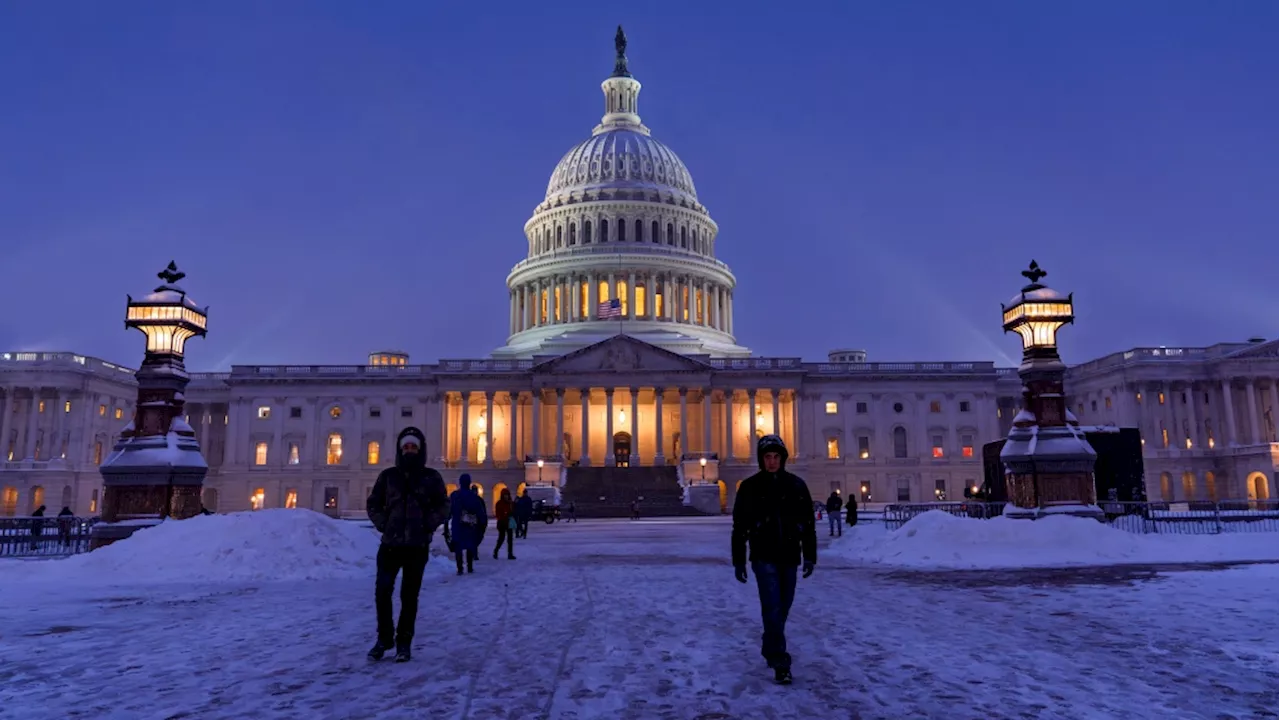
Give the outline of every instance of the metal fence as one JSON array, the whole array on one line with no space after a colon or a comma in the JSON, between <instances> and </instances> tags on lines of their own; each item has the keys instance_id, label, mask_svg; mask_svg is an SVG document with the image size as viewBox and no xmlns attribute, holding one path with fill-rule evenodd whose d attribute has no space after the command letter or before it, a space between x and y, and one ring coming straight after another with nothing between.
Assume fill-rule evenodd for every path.
<instances>
[{"instance_id":1,"label":"metal fence","mask_svg":"<svg viewBox=\"0 0 1280 720\"><path fill-rule=\"evenodd\" d=\"M28 517L0 517L0 557L55 557L69 555L88 551L90 535L94 520L74 516L58 517Z\"/></svg>"},{"instance_id":2,"label":"metal fence","mask_svg":"<svg viewBox=\"0 0 1280 720\"><path fill-rule=\"evenodd\" d=\"M1100 502L1099 506L1105 514L1105 522L1113 528L1139 534L1210 534L1252 532L1280 532L1280 500L1226 500L1222 501L1160 502ZM916 516L928 511L942 511L958 517L989 519L1003 514L1006 503L964 502L893 504L884 508L883 519L886 529L897 529Z\"/></svg>"}]
</instances>

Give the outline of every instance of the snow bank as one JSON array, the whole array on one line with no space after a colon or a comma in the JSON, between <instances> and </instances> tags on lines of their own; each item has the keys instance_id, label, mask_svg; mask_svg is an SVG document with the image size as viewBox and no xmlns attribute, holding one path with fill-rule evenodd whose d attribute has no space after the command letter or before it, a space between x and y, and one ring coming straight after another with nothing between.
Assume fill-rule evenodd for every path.
<instances>
[{"instance_id":1,"label":"snow bank","mask_svg":"<svg viewBox=\"0 0 1280 720\"><path fill-rule=\"evenodd\" d=\"M165 522L98 550L66 559L2 567L0 577L6 581L18 574L21 580L43 580L64 582L97 581L126 584L317 580L359 578L373 580L379 535L367 525L337 519L306 509L271 509L194 517L186 520ZM428 564L439 569L443 564L437 561Z\"/></svg>"},{"instance_id":2,"label":"snow bank","mask_svg":"<svg viewBox=\"0 0 1280 720\"><path fill-rule=\"evenodd\" d=\"M928 511L917 516L897 530L885 532L876 528L859 528L831 544L828 553L861 563L920 568L974 569L1160 563L1192 563L1253 560L1276 561L1280 558L1280 544L1276 533L1269 532L1210 535L1144 535L1117 530L1094 520L1074 517L1048 517L1034 521L999 518L984 520L957 517L942 511Z\"/></svg>"}]
</instances>

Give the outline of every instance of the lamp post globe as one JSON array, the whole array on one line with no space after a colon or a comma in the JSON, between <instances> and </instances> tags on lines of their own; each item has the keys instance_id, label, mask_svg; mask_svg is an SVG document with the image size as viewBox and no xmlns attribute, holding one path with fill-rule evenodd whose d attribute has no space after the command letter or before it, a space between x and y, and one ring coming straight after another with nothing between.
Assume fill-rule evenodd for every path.
<instances>
[{"instance_id":1,"label":"lamp post globe","mask_svg":"<svg viewBox=\"0 0 1280 720\"><path fill-rule=\"evenodd\" d=\"M184 355L186 339L206 336L207 310L196 305L176 283L185 277L185 273L178 270L173 261L157 276L165 282L151 293L136 300L131 296L127 296L126 328L138 329L146 336L146 354L161 359L181 361Z\"/></svg>"},{"instance_id":2,"label":"lamp post globe","mask_svg":"<svg viewBox=\"0 0 1280 720\"><path fill-rule=\"evenodd\" d=\"M1064 295L1040 283L1041 279L1047 275L1033 259L1028 270L1021 272L1030 282L1006 304L1002 304L1003 326L1004 332L1016 332L1022 341L1024 366L1033 360L1060 360L1057 349L1057 332L1063 325L1074 323L1073 298L1071 294Z\"/></svg>"}]
</instances>

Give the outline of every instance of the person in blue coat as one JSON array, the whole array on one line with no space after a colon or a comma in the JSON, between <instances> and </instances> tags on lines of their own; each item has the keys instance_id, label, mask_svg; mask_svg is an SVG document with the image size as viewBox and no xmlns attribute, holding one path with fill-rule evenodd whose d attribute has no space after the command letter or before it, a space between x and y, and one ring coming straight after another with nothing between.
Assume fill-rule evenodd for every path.
<instances>
[{"instance_id":1,"label":"person in blue coat","mask_svg":"<svg viewBox=\"0 0 1280 720\"><path fill-rule=\"evenodd\" d=\"M450 498L450 537L446 539L455 555L458 575L462 575L465 557L466 572L472 573L478 547L488 520L484 501L479 496L472 485L470 475L464 472L459 478L458 489L453 492Z\"/></svg>"}]
</instances>

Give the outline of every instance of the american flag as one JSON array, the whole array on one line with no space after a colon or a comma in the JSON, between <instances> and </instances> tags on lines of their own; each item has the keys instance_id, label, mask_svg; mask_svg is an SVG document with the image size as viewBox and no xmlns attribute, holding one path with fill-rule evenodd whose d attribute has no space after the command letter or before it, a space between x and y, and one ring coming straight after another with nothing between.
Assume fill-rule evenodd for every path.
<instances>
[{"instance_id":1,"label":"american flag","mask_svg":"<svg viewBox=\"0 0 1280 720\"><path fill-rule=\"evenodd\" d=\"M598 303L597 315L599 319L620 318L622 314L621 309L621 302L619 298L609 300Z\"/></svg>"}]
</instances>

